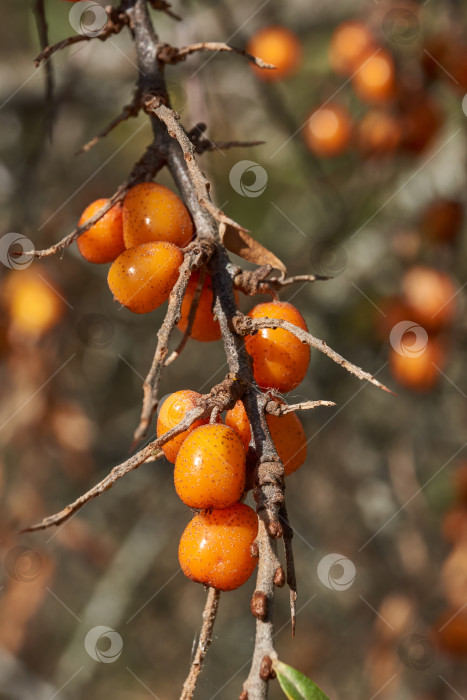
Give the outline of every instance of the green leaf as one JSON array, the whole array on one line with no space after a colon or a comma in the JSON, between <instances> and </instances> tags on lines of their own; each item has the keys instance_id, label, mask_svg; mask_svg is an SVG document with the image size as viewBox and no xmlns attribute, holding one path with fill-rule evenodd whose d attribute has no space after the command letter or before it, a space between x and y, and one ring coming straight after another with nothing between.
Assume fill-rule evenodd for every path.
<instances>
[{"instance_id":1,"label":"green leaf","mask_svg":"<svg viewBox=\"0 0 467 700\"><path fill-rule=\"evenodd\" d=\"M292 667L279 661L273 661L273 667L277 675L278 681L288 700L330 700L321 689L307 677Z\"/></svg>"}]
</instances>

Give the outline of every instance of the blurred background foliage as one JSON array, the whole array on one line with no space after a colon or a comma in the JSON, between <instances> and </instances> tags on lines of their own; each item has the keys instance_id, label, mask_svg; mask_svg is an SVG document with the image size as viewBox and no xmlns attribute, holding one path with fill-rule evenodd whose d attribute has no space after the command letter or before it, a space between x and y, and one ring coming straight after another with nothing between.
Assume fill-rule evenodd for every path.
<instances>
[{"instance_id":1,"label":"blurred background foliage","mask_svg":"<svg viewBox=\"0 0 467 700\"><path fill-rule=\"evenodd\" d=\"M306 380L287 400L329 399L338 405L301 416L309 437L307 464L286 483L299 586L297 635L291 642L287 593L277 595L277 647L281 658L312 677L333 698L449 700L466 695L467 617L467 508L465 340L466 239L463 218L466 184L467 55L466 10L462 3L437 0L426 2L274 2L177 0L174 5L183 22L154 13L161 39L177 46L205 40L224 40L242 48L263 27L280 24L294 32L303 54L292 75L276 81L261 80L241 56L204 54L166 70L173 101L187 128L204 121L212 139L263 139L264 147L204 154L201 161L213 184L216 203L286 262L290 274L314 272L334 277L330 281L287 288L282 296L299 307L311 332L395 390L397 398L362 384L315 351ZM199 629L204 589L185 580L179 570L176 544L191 514L174 494L170 465L163 461L143 466L57 530L21 536L17 530L66 505L126 457L139 415L142 380L150 363L164 307L143 317L115 305L106 284L107 266L91 266L72 248L19 272L1 265L0 368L3 399L0 410L2 597L0 604L0 698L176 698L188 668L193 640ZM108 40L79 43L53 57L57 105L52 138L48 138L44 100L44 68L32 68L39 47L32 3L3 0L0 33L0 233L20 232L42 249L72 230L87 203L114 193L151 139L146 117L127 120L87 154L73 155L129 102L136 77L134 53L127 32ZM237 697L249 663L255 630L248 603L254 586L253 579L243 589L222 596L215 637L197 695L210 700ZM348 19L365 23L377 47L394 62L394 92L375 102L361 99L352 77L334 72L328 51L335 32ZM189 342L181 358L164 373L162 396L184 387L205 392L226 373L222 346ZM309 114L322 105L345 110L349 136L333 158L324 158L309 148ZM84 650L85 633L97 624L112 627L123 637L123 653L115 664L97 664ZM267 187L259 197L240 195L229 183L230 168L243 159L253 161L267 172ZM329 588L317 576L318 561L334 551L354 562L356 579L346 590L334 590L343 569L330 570ZM46 0L51 42L72 34L68 2ZM375 149L362 123L374 109L391 118L390 139ZM404 319L428 331L417 359L410 358L411 339L389 333ZM253 300L242 297L242 309L249 310ZM244 187L255 185L245 172ZM281 697L273 684L270 697ZM159 181L172 185L164 172Z\"/></svg>"}]
</instances>

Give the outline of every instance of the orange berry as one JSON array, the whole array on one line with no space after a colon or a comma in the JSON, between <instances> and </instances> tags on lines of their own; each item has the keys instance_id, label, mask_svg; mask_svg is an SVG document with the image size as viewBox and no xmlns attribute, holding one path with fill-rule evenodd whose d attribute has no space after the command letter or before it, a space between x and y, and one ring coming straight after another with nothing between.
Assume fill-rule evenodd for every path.
<instances>
[{"instance_id":1,"label":"orange berry","mask_svg":"<svg viewBox=\"0 0 467 700\"><path fill-rule=\"evenodd\" d=\"M394 152L397 148L401 139L401 128L398 120L388 112L381 109L372 109L363 117L358 126L358 141L360 149L366 154L371 155L382 155Z\"/></svg>"},{"instance_id":2,"label":"orange berry","mask_svg":"<svg viewBox=\"0 0 467 700\"><path fill-rule=\"evenodd\" d=\"M430 339L424 351L419 355L404 355L391 348L389 355L389 360L391 371L395 379L402 385L410 389L421 391L430 391L438 382L441 376L438 368L442 368L445 363L445 351L443 346L435 339Z\"/></svg>"},{"instance_id":3,"label":"orange berry","mask_svg":"<svg viewBox=\"0 0 467 700\"><path fill-rule=\"evenodd\" d=\"M125 246L129 248L152 241L164 241L183 247L189 243L193 235L193 224L189 213L185 205L177 195L165 186L152 182L145 182L133 186L126 195L123 204L123 234Z\"/></svg>"},{"instance_id":4,"label":"orange berry","mask_svg":"<svg viewBox=\"0 0 467 700\"><path fill-rule=\"evenodd\" d=\"M33 337L39 337L49 331L58 323L64 312L64 303L53 285L49 281L47 276L42 268L36 264L34 268L10 273L5 284L5 290L6 304L10 315L13 331L17 332L22 335Z\"/></svg>"},{"instance_id":5,"label":"orange berry","mask_svg":"<svg viewBox=\"0 0 467 700\"><path fill-rule=\"evenodd\" d=\"M288 475L295 471L305 462L307 451L306 434L300 421L295 413L291 412L281 416L267 414L266 419L277 452L284 466L285 474ZM240 437L247 451L251 438L251 429L243 402L239 400L231 410L226 413L225 423L236 431Z\"/></svg>"},{"instance_id":6,"label":"orange berry","mask_svg":"<svg viewBox=\"0 0 467 700\"><path fill-rule=\"evenodd\" d=\"M374 40L371 32L367 26L361 22L357 21L348 21L339 25L332 35L329 51L329 56L331 65L335 72L344 75L352 74L361 64L374 46Z\"/></svg>"},{"instance_id":7,"label":"orange berry","mask_svg":"<svg viewBox=\"0 0 467 700\"><path fill-rule=\"evenodd\" d=\"M246 337L246 347L253 359L255 379L259 386L264 387L275 388L283 392L287 392L298 386L303 379L308 368L310 357L310 348L290 332L279 328L277 329L262 329L254 335ZM304 318L292 304L286 302L274 301L256 305L248 314L253 319L266 317L287 321L306 331L308 331Z\"/></svg>"},{"instance_id":8,"label":"orange berry","mask_svg":"<svg viewBox=\"0 0 467 700\"><path fill-rule=\"evenodd\" d=\"M436 135L442 123L442 115L437 103L429 97L424 94L420 94L415 100L413 97L407 99L402 107L402 137L401 146L411 153L420 153L430 144Z\"/></svg>"},{"instance_id":9,"label":"orange berry","mask_svg":"<svg viewBox=\"0 0 467 700\"><path fill-rule=\"evenodd\" d=\"M251 555L251 547L256 538L258 530L258 521L256 513L248 506L240 502L228 508L199 513L190 521L182 535L179 546L179 562L186 577L192 580L222 591L234 590L244 584L254 571L258 560Z\"/></svg>"},{"instance_id":10,"label":"orange berry","mask_svg":"<svg viewBox=\"0 0 467 700\"><path fill-rule=\"evenodd\" d=\"M211 424L198 427L186 437L178 452L175 463L174 474L175 489L181 500L192 509L228 508L242 497L245 484L245 452L241 439L233 429L225 425Z\"/></svg>"},{"instance_id":11,"label":"orange berry","mask_svg":"<svg viewBox=\"0 0 467 700\"><path fill-rule=\"evenodd\" d=\"M266 81L278 81L292 74L297 68L300 63L302 55L302 51L300 42L297 36L290 30L282 26L270 26L259 30L249 41L247 47L247 52L267 63L274 65L276 69L262 69L257 66L251 65L253 70L257 76Z\"/></svg>"},{"instance_id":12,"label":"orange berry","mask_svg":"<svg viewBox=\"0 0 467 700\"><path fill-rule=\"evenodd\" d=\"M465 658L467 655L467 613L456 607L448 610L437 620L433 628L435 642L440 650L459 657Z\"/></svg>"},{"instance_id":13,"label":"orange berry","mask_svg":"<svg viewBox=\"0 0 467 700\"><path fill-rule=\"evenodd\" d=\"M196 407L201 396L198 392L187 390L181 390L172 394L163 402L158 413L157 424L157 437L160 437L180 423L184 418L187 412ZM196 420L188 430L184 431L161 447L168 461L175 463L178 452L185 438L196 428L209 422L209 418Z\"/></svg>"},{"instance_id":14,"label":"orange berry","mask_svg":"<svg viewBox=\"0 0 467 700\"><path fill-rule=\"evenodd\" d=\"M350 140L352 131L352 127L350 115L344 107L335 103L329 103L312 112L304 126L304 138L309 149L321 157L332 157L340 154L348 147Z\"/></svg>"},{"instance_id":15,"label":"orange berry","mask_svg":"<svg viewBox=\"0 0 467 700\"><path fill-rule=\"evenodd\" d=\"M429 239L436 242L450 242L456 239L461 230L464 216L463 206L462 203L456 200L444 199L439 199L429 204L423 212L420 221L420 227L424 235Z\"/></svg>"},{"instance_id":16,"label":"orange berry","mask_svg":"<svg viewBox=\"0 0 467 700\"><path fill-rule=\"evenodd\" d=\"M467 509L463 506L458 506L448 511L444 516L442 524L442 532L445 539L455 544L463 540L467 543Z\"/></svg>"},{"instance_id":17,"label":"orange berry","mask_svg":"<svg viewBox=\"0 0 467 700\"><path fill-rule=\"evenodd\" d=\"M352 83L355 91L360 98L366 102L384 102L393 99L395 95L395 74L393 58L391 54L382 49L379 52L367 58L359 67L352 79Z\"/></svg>"},{"instance_id":18,"label":"orange berry","mask_svg":"<svg viewBox=\"0 0 467 700\"><path fill-rule=\"evenodd\" d=\"M122 213L122 207L120 203L117 203L95 224L81 235L77 241L78 249L82 256L90 262L97 263L104 263L111 262L117 258L125 249L123 238ZM97 213L108 201L107 199L98 199L89 205L84 211L79 220L80 226Z\"/></svg>"},{"instance_id":19,"label":"orange berry","mask_svg":"<svg viewBox=\"0 0 467 700\"><path fill-rule=\"evenodd\" d=\"M213 300L213 295L211 277L206 276L201 293L198 306L190 334L191 337L198 341L207 342L218 340L221 336L221 332L219 324L214 318L212 310ZM177 327L184 333L188 323L188 318L192 301L195 294L199 278L199 272L192 272L183 300L181 310L181 317Z\"/></svg>"},{"instance_id":20,"label":"orange berry","mask_svg":"<svg viewBox=\"0 0 467 700\"><path fill-rule=\"evenodd\" d=\"M108 275L108 284L116 300L135 313L146 313L152 311L161 305L168 297L178 278L179 268L183 260L183 254L177 246L166 242L149 242L124 251L111 265Z\"/></svg>"},{"instance_id":21,"label":"orange berry","mask_svg":"<svg viewBox=\"0 0 467 700\"><path fill-rule=\"evenodd\" d=\"M454 318L456 310L456 288L448 275L432 268L421 266L415 266L410 268L403 278L402 285L405 302L419 323L428 329L437 330L443 326L450 324Z\"/></svg>"}]
</instances>

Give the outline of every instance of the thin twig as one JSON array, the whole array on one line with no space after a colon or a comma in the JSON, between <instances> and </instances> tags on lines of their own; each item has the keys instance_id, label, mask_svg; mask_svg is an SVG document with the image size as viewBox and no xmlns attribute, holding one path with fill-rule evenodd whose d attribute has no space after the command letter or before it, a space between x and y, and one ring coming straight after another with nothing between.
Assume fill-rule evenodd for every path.
<instances>
[{"instance_id":1,"label":"thin twig","mask_svg":"<svg viewBox=\"0 0 467 700\"><path fill-rule=\"evenodd\" d=\"M306 331L286 321L279 319L263 318L253 319L243 315L238 315L233 321L236 331L243 335L249 335L253 334L259 330L268 328L272 329L281 328L292 333L302 342L315 348L343 367L350 373L362 380L366 380L381 389L391 394L396 395L392 391L363 369L351 363L329 347L325 342L313 336Z\"/></svg>"},{"instance_id":2,"label":"thin twig","mask_svg":"<svg viewBox=\"0 0 467 700\"><path fill-rule=\"evenodd\" d=\"M274 400L270 400L266 406L266 412L273 415L278 416L301 410L310 410L319 407L331 407L336 405L335 402L325 400L307 401L294 404L282 404Z\"/></svg>"},{"instance_id":3,"label":"thin twig","mask_svg":"<svg viewBox=\"0 0 467 700\"><path fill-rule=\"evenodd\" d=\"M157 334L158 342L150 369L143 383L143 402L140 420L134 433L133 446L146 434L152 415L157 405L157 395L162 371L164 367L168 352L168 345L172 332L179 320L184 296L192 271L208 260L212 252L212 247L203 242L196 241L188 247L179 271L179 277L170 294L166 316Z\"/></svg>"},{"instance_id":4,"label":"thin twig","mask_svg":"<svg viewBox=\"0 0 467 700\"><path fill-rule=\"evenodd\" d=\"M24 253L34 255L34 257L39 258L50 256L62 251L73 243L79 236L90 228L98 221L117 203L123 200L128 190L135 184L140 181L152 179L157 172L162 168L166 161L162 153L155 150L154 145L151 145L135 165L128 179L118 187L116 191L108 200L106 204L102 207L90 218L84 223L77 227L58 242L47 248L42 250L28 251Z\"/></svg>"},{"instance_id":5,"label":"thin twig","mask_svg":"<svg viewBox=\"0 0 467 700\"><path fill-rule=\"evenodd\" d=\"M225 52L234 53L244 57L253 64L263 69L271 70L275 70L276 66L266 62L261 59L250 54L244 50L230 45L223 42L200 42L194 44L179 48L171 46L167 44L162 45L158 52L158 57L162 62L173 64L186 60L187 57L195 53L202 52L216 52L214 53Z\"/></svg>"},{"instance_id":6,"label":"thin twig","mask_svg":"<svg viewBox=\"0 0 467 700\"><path fill-rule=\"evenodd\" d=\"M296 610L297 588L293 550L292 544L293 532L289 522L285 500L280 509L280 518L283 529L283 538L286 561L286 578L289 589L290 597L291 624L292 630L292 638L295 634L296 622Z\"/></svg>"},{"instance_id":7,"label":"thin twig","mask_svg":"<svg viewBox=\"0 0 467 700\"><path fill-rule=\"evenodd\" d=\"M120 114L116 117L98 134L79 149L75 154L76 155L87 152L103 138L105 137L120 124L132 117L137 117L141 109L141 98L140 91L136 90L135 94L130 104L124 106Z\"/></svg>"},{"instance_id":8,"label":"thin twig","mask_svg":"<svg viewBox=\"0 0 467 700\"><path fill-rule=\"evenodd\" d=\"M46 105L45 112L45 124L49 139L51 139L54 119L55 115L54 86L54 74L52 61L47 61L45 65L46 86L45 95L45 101ZM40 45L43 50L48 46L48 28L44 0L36 0L35 7L35 13Z\"/></svg>"},{"instance_id":9,"label":"thin twig","mask_svg":"<svg viewBox=\"0 0 467 700\"><path fill-rule=\"evenodd\" d=\"M165 368L174 362L179 357L185 346L190 336L196 314L201 296L206 275L204 266L200 271L200 273L195 292L191 301L190 307L187 319L187 324L181 340L176 348L165 361Z\"/></svg>"},{"instance_id":10,"label":"thin twig","mask_svg":"<svg viewBox=\"0 0 467 700\"><path fill-rule=\"evenodd\" d=\"M190 671L185 681L181 695L179 700L191 700L194 693L199 675L201 671L204 659L206 655L212 639L212 632L217 613L219 603L220 591L210 586L204 610L202 615L203 623L196 652L191 665Z\"/></svg>"}]
</instances>

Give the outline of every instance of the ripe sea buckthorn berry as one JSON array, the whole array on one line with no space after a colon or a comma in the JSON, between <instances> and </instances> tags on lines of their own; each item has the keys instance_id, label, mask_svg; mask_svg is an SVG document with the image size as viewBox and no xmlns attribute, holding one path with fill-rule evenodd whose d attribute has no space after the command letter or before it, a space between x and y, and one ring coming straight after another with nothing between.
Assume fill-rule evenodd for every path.
<instances>
[{"instance_id":1,"label":"ripe sea buckthorn berry","mask_svg":"<svg viewBox=\"0 0 467 700\"><path fill-rule=\"evenodd\" d=\"M262 69L252 64L253 71L263 80L272 82L280 80L292 74L297 68L300 63L302 55L302 51L300 42L297 36L290 30L282 26L270 26L262 29L255 34L249 41L247 47L247 52L267 63L274 65L276 69Z\"/></svg>"},{"instance_id":2,"label":"ripe sea buckthorn berry","mask_svg":"<svg viewBox=\"0 0 467 700\"><path fill-rule=\"evenodd\" d=\"M382 155L394 152L397 148L401 139L401 127L399 121L390 113L381 109L372 109L363 117L358 126L358 143L362 152L369 155Z\"/></svg>"},{"instance_id":3,"label":"ripe sea buckthorn berry","mask_svg":"<svg viewBox=\"0 0 467 700\"><path fill-rule=\"evenodd\" d=\"M331 157L339 155L348 147L352 132L352 125L350 115L344 107L335 103L330 103L312 112L304 126L304 138L307 145L314 153L321 157Z\"/></svg>"},{"instance_id":4,"label":"ripe sea buckthorn berry","mask_svg":"<svg viewBox=\"0 0 467 700\"><path fill-rule=\"evenodd\" d=\"M54 327L62 317L64 310L64 303L53 285L48 282L48 278L41 267L35 264L33 268L10 274L5 285L5 295L7 308L10 316L13 331L25 336L40 337Z\"/></svg>"},{"instance_id":5,"label":"ripe sea buckthorn berry","mask_svg":"<svg viewBox=\"0 0 467 700\"><path fill-rule=\"evenodd\" d=\"M191 508L201 509L226 508L237 502L242 496L245 484L245 452L241 439L233 429L225 425L211 424L198 427L186 437L179 450L175 461L174 478L176 492L182 501Z\"/></svg>"},{"instance_id":6,"label":"ripe sea buckthorn berry","mask_svg":"<svg viewBox=\"0 0 467 700\"><path fill-rule=\"evenodd\" d=\"M206 276L201 293L198 306L190 334L191 337L199 341L208 342L218 340L221 336L221 332L219 324L214 318L212 310L213 298L212 284L210 276ZM191 304L196 291L199 278L199 272L192 272L183 300L181 310L181 317L177 327L183 332L186 331Z\"/></svg>"},{"instance_id":7,"label":"ripe sea buckthorn berry","mask_svg":"<svg viewBox=\"0 0 467 700\"><path fill-rule=\"evenodd\" d=\"M165 186L150 181L133 186L126 195L123 204L123 234L125 246L129 248L152 241L164 241L183 247L189 243L193 235L193 224L189 212L179 197Z\"/></svg>"},{"instance_id":8,"label":"ripe sea buckthorn berry","mask_svg":"<svg viewBox=\"0 0 467 700\"><path fill-rule=\"evenodd\" d=\"M452 322L456 312L456 288L448 275L432 268L421 266L412 266L403 278L402 285L405 302L419 323L429 329L436 330Z\"/></svg>"},{"instance_id":9,"label":"ripe sea buckthorn berry","mask_svg":"<svg viewBox=\"0 0 467 700\"><path fill-rule=\"evenodd\" d=\"M393 59L390 53L382 49L379 52L369 57L362 63L352 79L352 83L355 91L360 98L366 102L383 102L391 100L395 97L395 72Z\"/></svg>"},{"instance_id":10,"label":"ripe sea buckthorn berry","mask_svg":"<svg viewBox=\"0 0 467 700\"><path fill-rule=\"evenodd\" d=\"M183 420L187 412L196 407L201 396L198 392L187 390L181 390L170 395L163 403L159 410L157 422L157 437L160 437L173 428ZM196 420L189 429L181 433L161 447L168 461L174 463L179 450L186 437L196 428L209 422L209 418Z\"/></svg>"},{"instance_id":11,"label":"ripe sea buckthorn berry","mask_svg":"<svg viewBox=\"0 0 467 700\"><path fill-rule=\"evenodd\" d=\"M177 246L166 242L149 242L124 251L111 265L108 275L108 284L116 300L121 304L135 313L146 313L152 311L161 305L168 297L178 277L179 268L183 260L183 254Z\"/></svg>"},{"instance_id":12,"label":"ripe sea buckthorn berry","mask_svg":"<svg viewBox=\"0 0 467 700\"><path fill-rule=\"evenodd\" d=\"M389 355L389 363L392 374L397 381L402 385L410 389L424 392L429 391L438 383L441 377L439 369L442 369L445 363L446 356L446 352L442 344L437 340L432 338L428 342L424 350L419 354L409 355L410 347L409 347L406 355L391 348Z\"/></svg>"},{"instance_id":13,"label":"ripe sea buckthorn berry","mask_svg":"<svg viewBox=\"0 0 467 700\"><path fill-rule=\"evenodd\" d=\"M450 242L456 239L461 229L463 221L464 215L463 207L462 203L456 200L444 199L439 199L431 203L423 212L420 221L420 227L424 235L429 239L436 242Z\"/></svg>"},{"instance_id":14,"label":"ripe sea buckthorn berry","mask_svg":"<svg viewBox=\"0 0 467 700\"><path fill-rule=\"evenodd\" d=\"M253 358L254 370L254 376L259 386L264 387L275 388L283 392L288 392L298 386L303 379L308 368L310 357L310 351L309 346L301 342L298 338L288 331L278 328L259 330L255 335L246 337L246 349ZM287 302L274 301L258 304L247 314L253 319L266 317L287 321L306 331L308 331L304 318L294 306Z\"/></svg>"},{"instance_id":15,"label":"ripe sea buckthorn berry","mask_svg":"<svg viewBox=\"0 0 467 700\"><path fill-rule=\"evenodd\" d=\"M294 411L281 416L267 414L266 419L277 452L284 466L285 474L288 475L295 471L305 462L307 451L306 434L300 421ZM245 448L247 451L251 438L251 430L247 415L242 400L236 402L234 408L227 412L225 420L226 424L234 429L241 438Z\"/></svg>"},{"instance_id":16,"label":"ripe sea buckthorn berry","mask_svg":"<svg viewBox=\"0 0 467 700\"><path fill-rule=\"evenodd\" d=\"M179 546L179 562L186 577L192 580L222 591L234 590L244 584L255 570L257 559L251 555L251 546L256 538L258 530L258 521L256 513L248 506L240 502L228 508L199 513L191 520L182 535Z\"/></svg>"},{"instance_id":17,"label":"ripe sea buckthorn berry","mask_svg":"<svg viewBox=\"0 0 467 700\"><path fill-rule=\"evenodd\" d=\"M84 258L93 263L106 263L114 261L125 249L125 245L123 240L122 207L120 203L117 203L95 224L81 235L78 239L77 243L79 251ZM79 220L80 226L97 213L108 201L107 199L98 199L89 205L84 211Z\"/></svg>"},{"instance_id":18,"label":"ripe sea buckthorn berry","mask_svg":"<svg viewBox=\"0 0 467 700\"><path fill-rule=\"evenodd\" d=\"M357 21L348 21L339 25L332 35L329 51L329 56L331 65L335 72L344 75L352 74L358 68L374 47L374 40L371 32L367 26L361 22Z\"/></svg>"}]
</instances>

